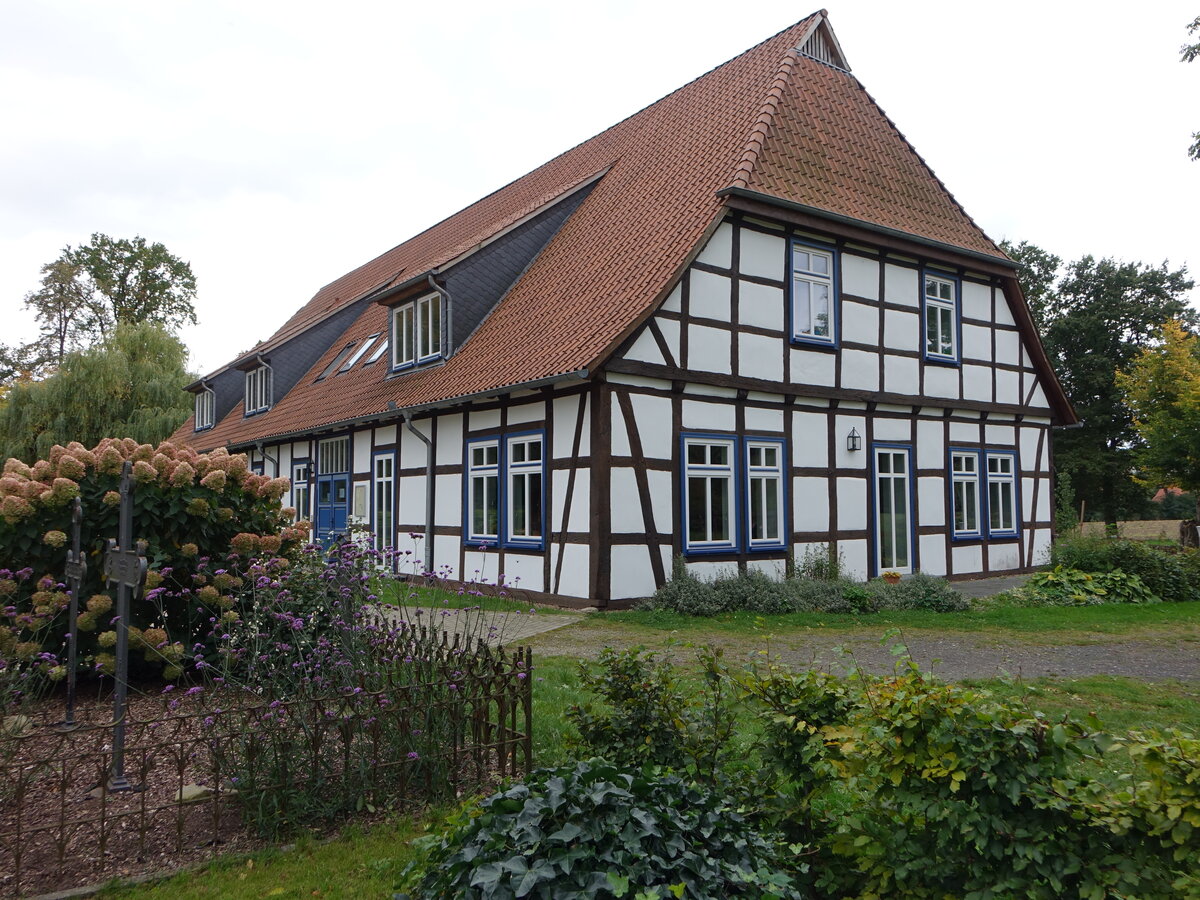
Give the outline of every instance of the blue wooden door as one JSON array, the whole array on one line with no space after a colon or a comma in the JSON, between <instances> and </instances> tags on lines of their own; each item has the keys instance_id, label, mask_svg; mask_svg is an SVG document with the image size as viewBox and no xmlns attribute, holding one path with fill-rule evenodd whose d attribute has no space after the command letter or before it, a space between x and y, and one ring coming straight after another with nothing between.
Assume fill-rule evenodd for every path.
<instances>
[{"instance_id":1,"label":"blue wooden door","mask_svg":"<svg viewBox=\"0 0 1200 900\"><path fill-rule=\"evenodd\" d=\"M326 547L346 531L349 505L349 474L344 474L319 476L316 480L317 497L316 510L316 540Z\"/></svg>"}]
</instances>

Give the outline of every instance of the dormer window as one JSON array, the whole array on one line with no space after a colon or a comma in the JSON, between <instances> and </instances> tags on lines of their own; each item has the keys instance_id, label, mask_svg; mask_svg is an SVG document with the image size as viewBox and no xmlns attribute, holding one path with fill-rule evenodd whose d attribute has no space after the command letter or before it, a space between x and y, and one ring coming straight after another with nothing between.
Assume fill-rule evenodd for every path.
<instances>
[{"instance_id":1,"label":"dormer window","mask_svg":"<svg viewBox=\"0 0 1200 900\"><path fill-rule=\"evenodd\" d=\"M397 369L431 361L440 357L442 350L442 298L440 294L434 293L395 308L392 314L392 368Z\"/></svg>"},{"instance_id":2,"label":"dormer window","mask_svg":"<svg viewBox=\"0 0 1200 900\"><path fill-rule=\"evenodd\" d=\"M245 378L245 411L246 415L262 412L270 408L272 401L272 369L266 365L262 365L247 372Z\"/></svg>"},{"instance_id":3,"label":"dormer window","mask_svg":"<svg viewBox=\"0 0 1200 900\"><path fill-rule=\"evenodd\" d=\"M210 388L202 388L195 396L194 430L198 431L210 428L214 425L215 409L215 394Z\"/></svg>"}]
</instances>

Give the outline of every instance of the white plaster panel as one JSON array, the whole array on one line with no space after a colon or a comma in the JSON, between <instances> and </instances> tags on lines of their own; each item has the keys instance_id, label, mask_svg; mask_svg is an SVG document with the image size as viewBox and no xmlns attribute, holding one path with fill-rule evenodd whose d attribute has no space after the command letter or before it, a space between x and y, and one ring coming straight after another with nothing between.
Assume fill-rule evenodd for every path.
<instances>
[{"instance_id":1,"label":"white plaster panel","mask_svg":"<svg viewBox=\"0 0 1200 900\"><path fill-rule=\"evenodd\" d=\"M845 572L852 578L863 580L867 579L868 567L868 545L865 539L838 541L837 547L845 564Z\"/></svg>"},{"instance_id":2,"label":"white plaster panel","mask_svg":"<svg viewBox=\"0 0 1200 900\"><path fill-rule=\"evenodd\" d=\"M681 284L677 283L663 303L661 308L666 311L678 313L682 311L682 288Z\"/></svg>"},{"instance_id":3,"label":"white plaster panel","mask_svg":"<svg viewBox=\"0 0 1200 900\"><path fill-rule=\"evenodd\" d=\"M919 362L916 358L887 355L884 360L884 390L891 393L914 395L919 394Z\"/></svg>"},{"instance_id":4,"label":"white plaster panel","mask_svg":"<svg viewBox=\"0 0 1200 900\"><path fill-rule=\"evenodd\" d=\"M876 417L873 423L874 441L911 443L912 438L911 419Z\"/></svg>"},{"instance_id":5,"label":"white plaster panel","mask_svg":"<svg viewBox=\"0 0 1200 900\"><path fill-rule=\"evenodd\" d=\"M735 399L738 394L737 389L720 386L691 382L684 383L683 392L687 394L728 399Z\"/></svg>"},{"instance_id":6,"label":"white plaster panel","mask_svg":"<svg viewBox=\"0 0 1200 900\"><path fill-rule=\"evenodd\" d=\"M699 262L718 267L728 269L731 265L731 254L733 227L729 222L722 222L715 231L697 258Z\"/></svg>"},{"instance_id":7,"label":"white plaster panel","mask_svg":"<svg viewBox=\"0 0 1200 900\"><path fill-rule=\"evenodd\" d=\"M870 452L866 438L866 421L864 417L858 416L836 415L834 427L835 468L865 469ZM847 448L847 437L852 429L856 429L862 440L863 449L851 452Z\"/></svg>"},{"instance_id":8,"label":"white plaster panel","mask_svg":"<svg viewBox=\"0 0 1200 900\"><path fill-rule=\"evenodd\" d=\"M1038 384L1034 389L1030 399L1029 406L1039 408L1048 408L1049 406L1046 396L1040 384Z\"/></svg>"},{"instance_id":9,"label":"white plaster panel","mask_svg":"<svg viewBox=\"0 0 1200 900\"><path fill-rule=\"evenodd\" d=\"M448 465L461 464L463 460L464 447L463 430L463 414L452 414L439 416L438 420L435 461L437 465Z\"/></svg>"},{"instance_id":10,"label":"white plaster panel","mask_svg":"<svg viewBox=\"0 0 1200 900\"><path fill-rule=\"evenodd\" d=\"M843 388L873 391L880 390L879 379L879 353L847 349L842 351L842 359L841 380Z\"/></svg>"},{"instance_id":11,"label":"white plaster panel","mask_svg":"<svg viewBox=\"0 0 1200 900\"><path fill-rule=\"evenodd\" d=\"M747 333L739 333L737 337L739 344L739 375L777 382L783 381L783 345L780 338L769 337Z\"/></svg>"},{"instance_id":12,"label":"white plaster panel","mask_svg":"<svg viewBox=\"0 0 1200 900\"><path fill-rule=\"evenodd\" d=\"M917 467L922 468L942 467L946 461L943 423L937 421L919 420L917 422Z\"/></svg>"},{"instance_id":13,"label":"white plaster panel","mask_svg":"<svg viewBox=\"0 0 1200 900\"><path fill-rule=\"evenodd\" d=\"M655 527L658 532L668 533L674 530L674 524L675 511L673 489L674 479L672 473L663 471L652 470L647 472L647 478L651 501L651 508ZM670 571L669 563L665 570Z\"/></svg>"},{"instance_id":14,"label":"white plaster panel","mask_svg":"<svg viewBox=\"0 0 1200 900\"><path fill-rule=\"evenodd\" d=\"M867 478L839 477L836 484L837 524L838 529L848 531L867 529Z\"/></svg>"},{"instance_id":15,"label":"white plaster panel","mask_svg":"<svg viewBox=\"0 0 1200 900\"><path fill-rule=\"evenodd\" d=\"M397 439L397 425L389 425L376 428L375 433L375 442L377 446L382 445L394 444Z\"/></svg>"},{"instance_id":16,"label":"white plaster panel","mask_svg":"<svg viewBox=\"0 0 1200 900\"><path fill-rule=\"evenodd\" d=\"M951 422L949 437L951 442L971 444L977 445L982 443L981 436L981 426L977 424L957 422Z\"/></svg>"},{"instance_id":17,"label":"white plaster panel","mask_svg":"<svg viewBox=\"0 0 1200 900\"><path fill-rule=\"evenodd\" d=\"M460 541L457 536L449 535L437 535L434 541L434 569L440 573L448 571L452 578L457 572L460 547ZM424 549L423 545L418 552L424 558ZM495 563L492 568L495 572Z\"/></svg>"},{"instance_id":18,"label":"white plaster panel","mask_svg":"<svg viewBox=\"0 0 1200 900\"><path fill-rule=\"evenodd\" d=\"M995 399L997 403L1019 404L1021 400L1019 389L1019 374L1016 372L997 369L995 373L996 381L996 395Z\"/></svg>"},{"instance_id":19,"label":"white plaster panel","mask_svg":"<svg viewBox=\"0 0 1200 900\"><path fill-rule=\"evenodd\" d=\"M395 545L398 573L420 575L423 570L424 541L412 538L408 531L401 531L396 534Z\"/></svg>"},{"instance_id":20,"label":"white plaster panel","mask_svg":"<svg viewBox=\"0 0 1200 900\"><path fill-rule=\"evenodd\" d=\"M918 307L920 302L918 278L918 272L914 269L885 263L884 282L885 294L884 298L886 302Z\"/></svg>"},{"instance_id":21,"label":"white plaster panel","mask_svg":"<svg viewBox=\"0 0 1200 900\"><path fill-rule=\"evenodd\" d=\"M698 270L691 270L690 278L689 312L691 316L715 319L724 322L729 322L731 317L731 282L728 276L718 275Z\"/></svg>"},{"instance_id":22,"label":"white plaster panel","mask_svg":"<svg viewBox=\"0 0 1200 900\"><path fill-rule=\"evenodd\" d=\"M611 528L612 533L645 533L646 527L642 515L636 480L632 468L614 466L611 470L611 500L610 504Z\"/></svg>"},{"instance_id":23,"label":"white plaster panel","mask_svg":"<svg viewBox=\"0 0 1200 900\"><path fill-rule=\"evenodd\" d=\"M1051 533L1050 529L1038 529L1034 531L1032 538L1033 542L1033 548L1032 561L1034 566L1046 565L1049 561L1051 546Z\"/></svg>"},{"instance_id":24,"label":"white plaster panel","mask_svg":"<svg viewBox=\"0 0 1200 900\"><path fill-rule=\"evenodd\" d=\"M828 479L817 477L799 477L793 479L792 502L794 513L794 530L798 532L828 532L830 523Z\"/></svg>"},{"instance_id":25,"label":"white plaster panel","mask_svg":"<svg viewBox=\"0 0 1200 900\"><path fill-rule=\"evenodd\" d=\"M574 441L575 427L579 410L579 405L587 395L576 395L564 397L555 397L553 401L553 412L555 423L552 454L554 458L570 458L574 453ZM590 416L585 415L583 426L581 433L580 455L587 455L589 451Z\"/></svg>"},{"instance_id":26,"label":"white plaster panel","mask_svg":"<svg viewBox=\"0 0 1200 900\"><path fill-rule=\"evenodd\" d=\"M471 409L469 419L469 427L471 431L477 431L487 429L499 428L501 423L500 409L491 409L480 411Z\"/></svg>"},{"instance_id":27,"label":"white plaster panel","mask_svg":"<svg viewBox=\"0 0 1200 900\"><path fill-rule=\"evenodd\" d=\"M581 467L577 469L570 513L565 530L575 532L584 532L589 529L588 510L590 494L590 469ZM560 530L562 526L562 514L566 499L569 471L553 471L554 497L554 515L552 526L555 531Z\"/></svg>"},{"instance_id":28,"label":"white plaster panel","mask_svg":"<svg viewBox=\"0 0 1200 900\"><path fill-rule=\"evenodd\" d=\"M918 540L920 571L927 574L941 577L947 574L946 544L943 537L939 535L921 535Z\"/></svg>"},{"instance_id":29,"label":"white plaster panel","mask_svg":"<svg viewBox=\"0 0 1200 900\"><path fill-rule=\"evenodd\" d=\"M625 421L620 402L617 398L613 397L610 406L610 413L611 453L615 456L631 456L631 448L629 443Z\"/></svg>"},{"instance_id":30,"label":"white plaster panel","mask_svg":"<svg viewBox=\"0 0 1200 900\"><path fill-rule=\"evenodd\" d=\"M917 482L917 495L918 507L917 524L924 526L946 526L945 505L947 487L945 479L940 477L918 477Z\"/></svg>"},{"instance_id":31,"label":"white plaster panel","mask_svg":"<svg viewBox=\"0 0 1200 900\"><path fill-rule=\"evenodd\" d=\"M397 522L412 525L420 524L418 530L423 532L425 528L425 512L426 480L424 474L409 476L402 476L398 478L399 491L399 514Z\"/></svg>"},{"instance_id":32,"label":"white plaster panel","mask_svg":"<svg viewBox=\"0 0 1200 900\"><path fill-rule=\"evenodd\" d=\"M995 334L996 345L995 350L995 361L1000 364L1015 365L1021 365L1021 344L1019 334L1013 331L997 330Z\"/></svg>"},{"instance_id":33,"label":"white plaster panel","mask_svg":"<svg viewBox=\"0 0 1200 900\"><path fill-rule=\"evenodd\" d=\"M1051 504L1050 481L1048 478L1033 479L1036 483L1038 490L1036 507L1034 521L1049 521L1051 517Z\"/></svg>"},{"instance_id":34,"label":"white plaster panel","mask_svg":"<svg viewBox=\"0 0 1200 900\"><path fill-rule=\"evenodd\" d=\"M774 581L782 581L785 575L786 567L784 560L772 559L750 559L747 563L747 570L760 572L766 575Z\"/></svg>"},{"instance_id":35,"label":"white plaster panel","mask_svg":"<svg viewBox=\"0 0 1200 900\"><path fill-rule=\"evenodd\" d=\"M793 464L800 467L818 467L823 468L828 465L828 416L824 413L815 413L796 411L793 415Z\"/></svg>"},{"instance_id":36,"label":"white plaster panel","mask_svg":"<svg viewBox=\"0 0 1200 900\"><path fill-rule=\"evenodd\" d=\"M291 475L291 444L285 444L274 447L274 455L276 459L276 477L285 477L290 479Z\"/></svg>"},{"instance_id":37,"label":"white plaster panel","mask_svg":"<svg viewBox=\"0 0 1200 900\"><path fill-rule=\"evenodd\" d=\"M790 379L792 383L830 387L834 386L836 354L821 351L791 348Z\"/></svg>"},{"instance_id":38,"label":"white plaster panel","mask_svg":"<svg viewBox=\"0 0 1200 900\"><path fill-rule=\"evenodd\" d=\"M962 365L962 378L964 399L970 400L990 402L992 398L992 371L991 367L971 365Z\"/></svg>"},{"instance_id":39,"label":"white plaster panel","mask_svg":"<svg viewBox=\"0 0 1200 900\"><path fill-rule=\"evenodd\" d=\"M1020 544L1014 542L1000 544L994 543L989 546L989 571L996 572L1017 569L1022 567L1020 548Z\"/></svg>"},{"instance_id":40,"label":"white plaster panel","mask_svg":"<svg viewBox=\"0 0 1200 900\"><path fill-rule=\"evenodd\" d=\"M661 365L666 365L666 360L648 327L643 327L632 345L624 355L626 359Z\"/></svg>"},{"instance_id":41,"label":"white plaster panel","mask_svg":"<svg viewBox=\"0 0 1200 900\"><path fill-rule=\"evenodd\" d=\"M879 300L879 261L868 259L844 252L841 257L841 288L843 293L849 294L871 300Z\"/></svg>"},{"instance_id":42,"label":"white plaster panel","mask_svg":"<svg viewBox=\"0 0 1200 900\"><path fill-rule=\"evenodd\" d=\"M736 572L736 565L726 562L718 562L702 560L688 561L686 567L689 573L701 580L711 582L722 575Z\"/></svg>"},{"instance_id":43,"label":"white plaster panel","mask_svg":"<svg viewBox=\"0 0 1200 900\"><path fill-rule=\"evenodd\" d=\"M967 546L953 546L951 552L952 574L971 574L983 572L982 551L980 545L969 545Z\"/></svg>"},{"instance_id":44,"label":"white plaster panel","mask_svg":"<svg viewBox=\"0 0 1200 900\"><path fill-rule=\"evenodd\" d=\"M990 322L992 318L991 299L991 287L963 280L961 287L962 315L967 318Z\"/></svg>"},{"instance_id":45,"label":"white plaster panel","mask_svg":"<svg viewBox=\"0 0 1200 900\"><path fill-rule=\"evenodd\" d=\"M435 475L435 522L439 525L461 527L463 520L462 493L462 476L454 473L444 475Z\"/></svg>"},{"instance_id":46,"label":"white plaster panel","mask_svg":"<svg viewBox=\"0 0 1200 900\"><path fill-rule=\"evenodd\" d=\"M643 455L650 458L669 459L673 458L674 438L672 431L672 413L671 400L667 398L634 394L630 395L641 445Z\"/></svg>"},{"instance_id":47,"label":"white plaster panel","mask_svg":"<svg viewBox=\"0 0 1200 900\"><path fill-rule=\"evenodd\" d=\"M745 274L780 280L784 278L786 263L786 241L781 237L764 234L746 229L742 229L740 235L740 271Z\"/></svg>"},{"instance_id":48,"label":"white plaster panel","mask_svg":"<svg viewBox=\"0 0 1200 900\"><path fill-rule=\"evenodd\" d=\"M841 317L842 339L846 341L875 345L879 345L879 308L865 304L843 299L841 306Z\"/></svg>"},{"instance_id":49,"label":"white plaster panel","mask_svg":"<svg viewBox=\"0 0 1200 900\"><path fill-rule=\"evenodd\" d=\"M1033 469L1038 468L1043 471L1047 470L1047 459L1039 460L1037 456L1038 439L1042 429L1025 427L1020 430L1020 461L1022 469Z\"/></svg>"},{"instance_id":50,"label":"white plaster panel","mask_svg":"<svg viewBox=\"0 0 1200 900\"><path fill-rule=\"evenodd\" d=\"M1000 447L1016 447L1016 429L1012 426L987 424L985 427L985 432L986 442L990 445L994 445Z\"/></svg>"},{"instance_id":51,"label":"white plaster panel","mask_svg":"<svg viewBox=\"0 0 1200 900\"><path fill-rule=\"evenodd\" d=\"M551 561L552 579L558 568L558 555L562 555L562 564L557 593L567 597L589 598L589 548L587 544L568 543L557 550ZM550 589L555 589L552 581Z\"/></svg>"},{"instance_id":52,"label":"white plaster panel","mask_svg":"<svg viewBox=\"0 0 1200 900\"><path fill-rule=\"evenodd\" d=\"M933 365L926 364L925 369L924 387L926 396L954 399L959 399L959 385L960 375L958 369L954 367Z\"/></svg>"},{"instance_id":53,"label":"white plaster panel","mask_svg":"<svg viewBox=\"0 0 1200 900\"><path fill-rule=\"evenodd\" d=\"M963 359L990 361L992 356L991 339L991 328L969 324L962 324L962 339Z\"/></svg>"},{"instance_id":54,"label":"white plaster panel","mask_svg":"<svg viewBox=\"0 0 1200 900\"><path fill-rule=\"evenodd\" d=\"M1015 326L1015 321L1006 296L1002 292L996 304L996 314L995 316L996 324L1000 325Z\"/></svg>"},{"instance_id":55,"label":"white plaster panel","mask_svg":"<svg viewBox=\"0 0 1200 900\"><path fill-rule=\"evenodd\" d=\"M890 349L916 351L920 349L920 320L918 314L889 309L884 311L884 345Z\"/></svg>"},{"instance_id":56,"label":"white plaster panel","mask_svg":"<svg viewBox=\"0 0 1200 900\"><path fill-rule=\"evenodd\" d=\"M682 425L685 430L707 432L732 432L735 428L735 406L724 403L713 403L688 399L683 399L682 404Z\"/></svg>"},{"instance_id":57,"label":"white plaster panel","mask_svg":"<svg viewBox=\"0 0 1200 900\"><path fill-rule=\"evenodd\" d=\"M353 472L358 473L369 472L371 467L371 439L372 435L371 429L353 433L351 437L353 464Z\"/></svg>"},{"instance_id":58,"label":"white plaster panel","mask_svg":"<svg viewBox=\"0 0 1200 900\"><path fill-rule=\"evenodd\" d=\"M747 406L745 410L745 427L748 432L758 431L782 434L784 430L784 411L780 409L765 409Z\"/></svg>"},{"instance_id":59,"label":"white plaster panel","mask_svg":"<svg viewBox=\"0 0 1200 900\"><path fill-rule=\"evenodd\" d=\"M541 555L517 554L508 551L505 555L504 569L502 575L504 584L512 588L536 591L544 591L544 570L543 561Z\"/></svg>"},{"instance_id":60,"label":"white plaster panel","mask_svg":"<svg viewBox=\"0 0 1200 900\"><path fill-rule=\"evenodd\" d=\"M731 375L731 333L725 330L691 324L689 330L688 367L692 369Z\"/></svg>"},{"instance_id":61,"label":"white plaster panel","mask_svg":"<svg viewBox=\"0 0 1200 900\"><path fill-rule=\"evenodd\" d=\"M782 334L785 327L785 305L784 292L782 288L741 280L739 287L739 322L748 325L776 330Z\"/></svg>"},{"instance_id":62,"label":"white plaster panel","mask_svg":"<svg viewBox=\"0 0 1200 900\"><path fill-rule=\"evenodd\" d=\"M681 325L679 321L658 317L656 321L664 340L672 355L675 364L678 365L680 357L680 331Z\"/></svg>"}]
</instances>

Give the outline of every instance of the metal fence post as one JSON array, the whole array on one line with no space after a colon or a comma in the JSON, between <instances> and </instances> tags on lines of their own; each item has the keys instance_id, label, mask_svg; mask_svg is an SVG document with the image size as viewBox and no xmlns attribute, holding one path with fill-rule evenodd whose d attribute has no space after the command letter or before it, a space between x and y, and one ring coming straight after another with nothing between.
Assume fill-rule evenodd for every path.
<instances>
[{"instance_id":1,"label":"metal fence post","mask_svg":"<svg viewBox=\"0 0 1200 900\"><path fill-rule=\"evenodd\" d=\"M72 503L71 549L68 551L65 572L69 584L70 596L68 615L68 647L67 690L65 716L58 728L64 732L79 727L74 718L77 678L77 626L79 607L79 596L87 570L87 564L81 546L82 502L77 496Z\"/></svg>"}]
</instances>

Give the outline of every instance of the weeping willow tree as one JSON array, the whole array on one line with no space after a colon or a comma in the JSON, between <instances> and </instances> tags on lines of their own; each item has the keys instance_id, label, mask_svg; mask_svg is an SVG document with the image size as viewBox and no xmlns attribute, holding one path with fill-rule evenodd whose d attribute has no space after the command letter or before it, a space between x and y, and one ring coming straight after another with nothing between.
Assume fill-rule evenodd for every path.
<instances>
[{"instance_id":1,"label":"weeping willow tree","mask_svg":"<svg viewBox=\"0 0 1200 900\"><path fill-rule=\"evenodd\" d=\"M51 446L76 441L91 447L104 437L132 437L140 443L157 443L170 435L191 413L191 397L182 388L194 379L185 369L187 350L180 340L155 324L119 324L103 342L85 350L67 354L54 374L43 380L14 384L0 409L0 460L15 457L29 463L48 457Z\"/></svg>"}]
</instances>

